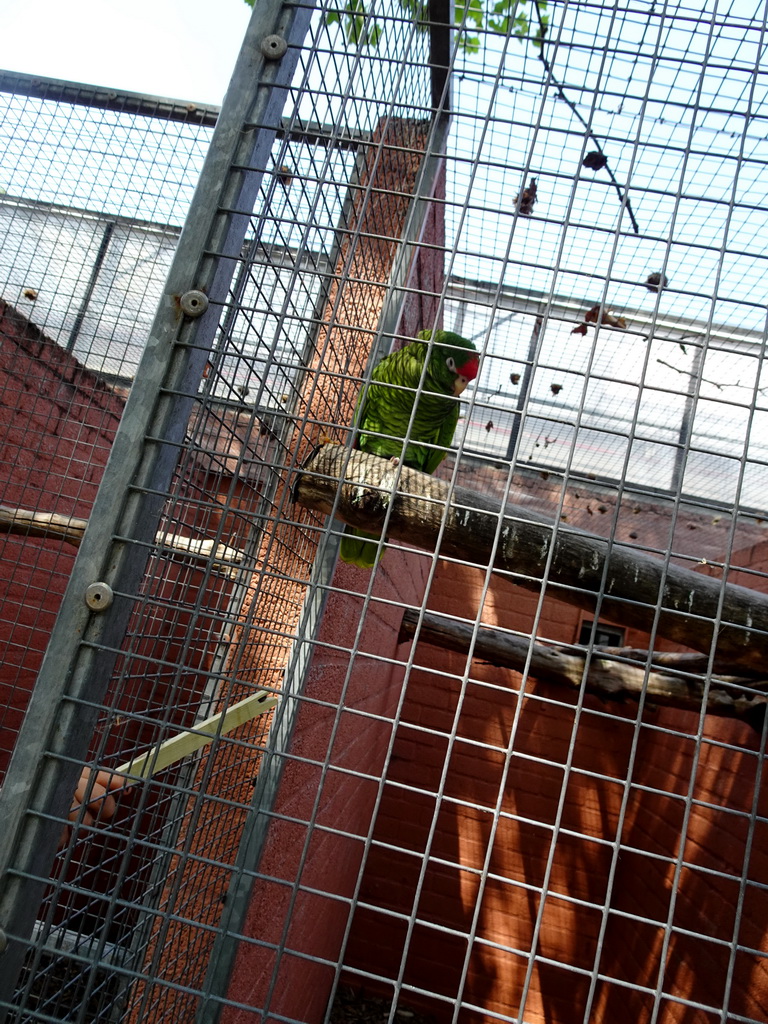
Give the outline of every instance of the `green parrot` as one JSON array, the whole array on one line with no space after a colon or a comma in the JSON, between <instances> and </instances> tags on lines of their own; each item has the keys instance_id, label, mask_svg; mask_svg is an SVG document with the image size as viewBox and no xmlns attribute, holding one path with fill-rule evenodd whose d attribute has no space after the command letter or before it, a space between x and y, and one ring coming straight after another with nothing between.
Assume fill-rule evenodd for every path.
<instances>
[{"instance_id":1,"label":"green parrot","mask_svg":"<svg viewBox=\"0 0 768 1024\"><path fill-rule=\"evenodd\" d=\"M358 432L355 448L385 458L401 460L407 466L432 475L445 457L453 439L459 416L458 397L478 374L479 360L475 344L455 333L441 330L435 331L431 350L427 344L433 337L433 331L423 330L410 343L382 359L373 370L371 381L360 394L354 422ZM340 555L343 560L363 568L371 568L376 564L379 536L347 527L341 543ZM403 442L410 424L410 436L405 452ZM426 373L421 377L428 357Z\"/></svg>"}]
</instances>

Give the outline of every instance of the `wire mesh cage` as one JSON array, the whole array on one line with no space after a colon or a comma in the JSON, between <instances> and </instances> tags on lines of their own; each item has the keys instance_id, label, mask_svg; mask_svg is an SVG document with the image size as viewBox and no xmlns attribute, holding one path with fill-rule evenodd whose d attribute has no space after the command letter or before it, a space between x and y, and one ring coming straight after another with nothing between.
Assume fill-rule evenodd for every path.
<instances>
[{"instance_id":1,"label":"wire mesh cage","mask_svg":"<svg viewBox=\"0 0 768 1024\"><path fill-rule=\"evenodd\" d=\"M263 0L257 5L222 109L4 73L0 79L2 509L2 865L0 1018L10 1021L427 1021L759 1023L768 1011L764 770L766 591L765 209L766 85L761 69L766 9L552 2L477 9L386 2L338 8ZM349 529L365 530L369 568L344 561Z\"/></svg>"}]
</instances>

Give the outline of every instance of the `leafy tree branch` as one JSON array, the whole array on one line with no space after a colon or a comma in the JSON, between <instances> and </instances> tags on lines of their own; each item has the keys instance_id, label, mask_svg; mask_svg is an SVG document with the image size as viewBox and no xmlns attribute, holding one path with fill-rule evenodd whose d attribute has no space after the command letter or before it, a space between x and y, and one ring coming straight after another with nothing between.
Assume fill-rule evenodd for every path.
<instances>
[{"instance_id":1,"label":"leafy tree branch","mask_svg":"<svg viewBox=\"0 0 768 1024\"><path fill-rule=\"evenodd\" d=\"M498 0L494 4L488 0L456 0L454 8L454 25L459 32L459 48L468 53L478 52L481 45L480 33L490 32L505 36L509 34L521 40L530 39L534 46L541 48L547 28L546 0L529 0L536 16L534 29L526 11L527 0ZM366 0L346 0L338 9L328 11L325 17L326 25L338 24L342 29L347 42L354 46L376 47L380 42L383 30L366 6ZM401 8L418 24L420 31L427 31L429 24L429 6L427 0L399 0ZM253 6L255 0L244 0L249 6Z\"/></svg>"},{"instance_id":2,"label":"leafy tree branch","mask_svg":"<svg viewBox=\"0 0 768 1024\"><path fill-rule=\"evenodd\" d=\"M539 57L559 98L565 103L583 126L587 136L597 148L585 156L583 166L596 171L604 168L619 199L625 207L635 233L639 235L639 227L627 193L617 181L598 139L576 106L566 94L563 86L555 76L551 65L544 52L544 46L549 26L546 0L477 0L454 0L454 26L458 32L458 45L461 50L469 54L479 52L481 45L481 35L490 33L530 42L538 51ZM349 45L377 48L384 31L367 6L367 0L340 0L339 8L326 11L325 25L339 24ZM398 0L401 9L417 24L419 31L426 32L429 27L429 0ZM252 7L255 0L243 0Z\"/></svg>"}]
</instances>

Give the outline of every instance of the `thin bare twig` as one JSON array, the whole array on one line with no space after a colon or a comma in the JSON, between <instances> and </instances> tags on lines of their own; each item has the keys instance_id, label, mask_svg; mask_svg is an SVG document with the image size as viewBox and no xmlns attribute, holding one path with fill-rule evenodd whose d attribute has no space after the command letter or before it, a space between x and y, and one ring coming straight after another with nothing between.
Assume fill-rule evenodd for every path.
<instances>
[{"instance_id":1,"label":"thin bare twig","mask_svg":"<svg viewBox=\"0 0 768 1024\"><path fill-rule=\"evenodd\" d=\"M605 168L609 176L611 183L616 190L619 197L620 203L624 203L632 224L635 233L639 234L639 227L630 203L628 193L622 190L608 163L608 159L598 139L575 105L565 93L563 87L554 74L550 63L544 55L544 44L546 33L546 27L543 23L539 3L534 4L540 28L539 38L541 43L539 49L539 58L543 63L560 99L562 99L582 124L587 134L606 161Z\"/></svg>"}]
</instances>

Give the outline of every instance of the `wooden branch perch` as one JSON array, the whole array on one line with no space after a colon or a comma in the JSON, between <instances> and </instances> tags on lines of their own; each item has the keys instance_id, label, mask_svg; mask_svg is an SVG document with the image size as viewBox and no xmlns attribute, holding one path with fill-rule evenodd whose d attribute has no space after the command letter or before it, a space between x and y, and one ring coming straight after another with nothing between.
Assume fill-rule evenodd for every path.
<instances>
[{"instance_id":1,"label":"wooden branch perch","mask_svg":"<svg viewBox=\"0 0 768 1024\"><path fill-rule=\"evenodd\" d=\"M0 532L28 536L58 538L79 547L87 524L87 520L74 517L64 516L53 513L38 512L24 509L0 506Z\"/></svg>"},{"instance_id":2,"label":"wooden branch perch","mask_svg":"<svg viewBox=\"0 0 768 1024\"><path fill-rule=\"evenodd\" d=\"M46 538L55 538L78 547L88 524L86 519L4 506L0 506L0 533L6 533ZM239 549L220 544L210 539L193 538L178 534L157 533L156 543L172 555L191 555L206 560L211 559L216 570L233 578L242 562L243 554Z\"/></svg>"},{"instance_id":3,"label":"wooden branch perch","mask_svg":"<svg viewBox=\"0 0 768 1024\"><path fill-rule=\"evenodd\" d=\"M719 661L763 672L768 661L768 596L661 561L630 548L466 488L456 487L417 471L338 445L324 445L311 455L293 487L295 500L308 508L336 515L347 524L380 532L388 513L387 536L433 552L440 538L440 554L508 572L517 585L539 592L545 583L550 596L594 613L600 594L599 615L650 633L655 623L660 635L708 655L716 629L716 656ZM399 490L391 493L399 475Z\"/></svg>"},{"instance_id":4,"label":"wooden branch perch","mask_svg":"<svg viewBox=\"0 0 768 1024\"><path fill-rule=\"evenodd\" d=\"M530 675L540 680L578 690L583 680L587 691L605 699L627 699L637 701L644 692L652 704L700 712L704 698L704 681L684 669L690 662L685 654L676 656L681 669L674 671L674 655L665 654L664 665L653 664L646 677L645 665L636 664L641 651L594 647L587 666L586 653L555 645L546 645L486 627L479 628L475 637L474 626L431 613L419 614L416 610L405 609L399 637L402 643L418 634L419 641L464 654L472 650L472 656L498 666L522 672L527 669ZM720 716L740 718L760 727L768 704L768 694L754 691L746 693L743 688L756 685L754 678L711 679L706 698L706 713ZM761 686L768 686L768 679L762 679Z\"/></svg>"}]
</instances>

